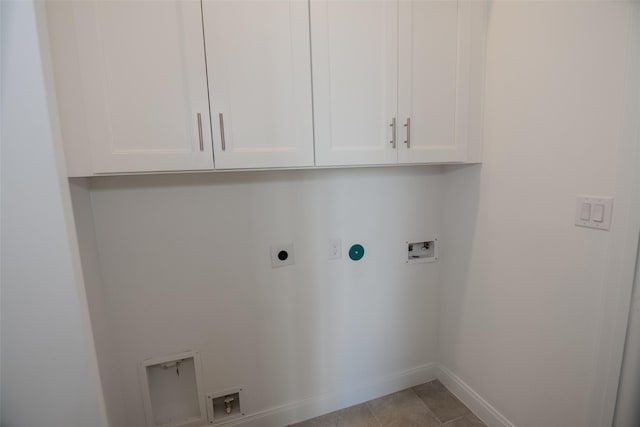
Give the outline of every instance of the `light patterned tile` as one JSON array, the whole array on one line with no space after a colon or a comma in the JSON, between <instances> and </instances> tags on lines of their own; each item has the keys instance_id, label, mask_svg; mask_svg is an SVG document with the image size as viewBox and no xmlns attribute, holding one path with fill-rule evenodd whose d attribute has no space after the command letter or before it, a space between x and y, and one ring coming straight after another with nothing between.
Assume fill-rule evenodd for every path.
<instances>
[{"instance_id":1,"label":"light patterned tile","mask_svg":"<svg viewBox=\"0 0 640 427\"><path fill-rule=\"evenodd\" d=\"M440 421L444 423L470 413L469 409L450 392L437 380L430 382L413 388L413 389Z\"/></svg>"},{"instance_id":2,"label":"light patterned tile","mask_svg":"<svg viewBox=\"0 0 640 427\"><path fill-rule=\"evenodd\" d=\"M296 424L291 427L380 427L380 425L369 409L366 404L361 404L334 412Z\"/></svg>"},{"instance_id":3,"label":"light patterned tile","mask_svg":"<svg viewBox=\"0 0 640 427\"><path fill-rule=\"evenodd\" d=\"M443 424L443 427L487 427L483 422L472 413L469 414Z\"/></svg>"},{"instance_id":4,"label":"light patterned tile","mask_svg":"<svg viewBox=\"0 0 640 427\"><path fill-rule=\"evenodd\" d=\"M441 425L427 409L424 404L410 388L369 402L368 404L375 417L379 420L382 427L433 427Z\"/></svg>"},{"instance_id":5,"label":"light patterned tile","mask_svg":"<svg viewBox=\"0 0 640 427\"><path fill-rule=\"evenodd\" d=\"M487 427L484 423L479 419L437 380L422 385L373 400L365 404L358 405L296 424L291 427L438 427Z\"/></svg>"}]
</instances>

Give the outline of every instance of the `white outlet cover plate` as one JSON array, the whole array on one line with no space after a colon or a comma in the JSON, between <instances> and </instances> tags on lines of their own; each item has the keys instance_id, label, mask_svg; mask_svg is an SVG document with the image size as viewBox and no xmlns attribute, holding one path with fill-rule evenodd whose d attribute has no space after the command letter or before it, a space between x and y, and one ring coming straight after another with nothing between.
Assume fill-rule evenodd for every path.
<instances>
[{"instance_id":1,"label":"white outlet cover plate","mask_svg":"<svg viewBox=\"0 0 640 427\"><path fill-rule=\"evenodd\" d=\"M294 255L294 248L292 243L288 244L278 245L271 246L270 250L271 258L271 264L272 268L276 268L295 264ZM281 251L286 251L288 256L285 260L280 260L278 256Z\"/></svg>"},{"instance_id":2,"label":"white outlet cover plate","mask_svg":"<svg viewBox=\"0 0 640 427\"><path fill-rule=\"evenodd\" d=\"M341 259L342 258L342 254L341 239L339 238L329 239L328 252L328 259L331 260Z\"/></svg>"},{"instance_id":3,"label":"white outlet cover plate","mask_svg":"<svg viewBox=\"0 0 640 427\"><path fill-rule=\"evenodd\" d=\"M604 197L579 195L576 199L575 226L578 226L597 229L606 230L610 230L613 204L613 197ZM602 221L594 221L594 213L596 205L600 205L604 208ZM585 203L590 205L589 220L582 219L582 210Z\"/></svg>"}]
</instances>

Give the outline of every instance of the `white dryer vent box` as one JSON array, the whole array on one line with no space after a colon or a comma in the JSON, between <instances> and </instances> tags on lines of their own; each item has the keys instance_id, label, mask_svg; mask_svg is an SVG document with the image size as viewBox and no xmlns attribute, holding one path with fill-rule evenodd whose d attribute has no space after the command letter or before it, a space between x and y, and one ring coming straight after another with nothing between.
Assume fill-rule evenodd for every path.
<instances>
[{"instance_id":1,"label":"white dryer vent box","mask_svg":"<svg viewBox=\"0 0 640 427\"><path fill-rule=\"evenodd\" d=\"M140 373L143 390L143 397L148 427L177 427L200 426L206 423L206 411L204 405L204 397L201 393L200 378L200 360L197 352L186 352L166 357L145 360L140 365Z\"/></svg>"}]
</instances>

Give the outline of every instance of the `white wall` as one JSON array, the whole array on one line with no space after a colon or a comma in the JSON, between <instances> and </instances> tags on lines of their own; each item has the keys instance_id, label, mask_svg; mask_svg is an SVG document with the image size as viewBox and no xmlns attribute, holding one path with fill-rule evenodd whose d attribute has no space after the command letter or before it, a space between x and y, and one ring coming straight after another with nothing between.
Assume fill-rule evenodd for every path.
<instances>
[{"instance_id":1,"label":"white wall","mask_svg":"<svg viewBox=\"0 0 640 427\"><path fill-rule=\"evenodd\" d=\"M61 151L54 146L55 131L50 125L45 86L48 63L41 61L34 6L32 2L3 2L1 28L2 153L1 158L1 281L2 285L1 312L2 414L0 424L7 427L22 426L89 427L106 425L97 378L90 331L83 327L87 313L78 278L77 252L73 245L73 237L68 226L72 224L68 191L57 167L56 159L63 162Z\"/></svg>"},{"instance_id":2,"label":"white wall","mask_svg":"<svg viewBox=\"0 0 640 427\"><path fill-rule=\"evenodd\" d=\"M119 375L115 359L112 352L113 336L109 328L101 275L100 262L97 246L91 203L90 185L87 179L80 178L69 181L69 185L73 206L74 222L78 239L78 248L81 255L81 263L91 324L100 376L110 425L115 427L124 425L123 402L121 392Z\"/></svg>"},{"instance_id":3,"label":"white wall","mask_svg":"<svg viewBox=\"0 0 640 427\"><path fill-rule=\"evenodd\" d=\"M602 384L595 383L601 326L603 296L616 285L606 276L614 232L627 225L617 216L610 233L573 226L576 194L616 195L615 210L624 211L630 195L619 190L618 172L625 167L619 160L636 142L625 133L630 26L630 3L619 2L495 2L491 5L488 42L485 118L485 143L482 166L448 167L446 173L443 265L440 300L439 355L440 361L517 426L577 427L598 424L590 407L592 396Z\"/></svg>"},{"instance_id":4,"label":"white wall","mask_svg":"<svg viewBox=\"0 0 640 427\"><path fill-rule=\"evenodd\" d=\"M137 377L137 363L149 357L164 356L190 349L201 351L206 393L243 385L250 399L245 409L250 413L333 393L342 393L436 361L437 295L439 264L406 265L406 241L438 237L442 196L440 167L419 167L340 170L201 174L99 178L91 179L91 195L108 326L113 335L112 355L116 360L128 427L144 424L140 387ZM290 242L295 246L295 267L270 268L269 245ZM343 260L328 261L328 238L343 238ZM345 258L349 245L362 242L366 250L364 259L356 263ZM355 400L372 397L356 393Z\"/></svg>"},{"instance_id":5,"label":"white wall","mask_svg":"<svg viewBox=\"0 0 640 427\"><path fill-rule=\"evenodd\" d=\"M146 358L199 348L203 355L205 392L243 385L249 393L249 413L350 388L439 360L517 426L595 426L593 398L602 386L596 374L609 309L601 302L612 294L611 260L617 253L614 235L628 230L618 214L629 205L628 194L620 189L620 170L631 141L625 130L629 32L629 2L494 2L491 7L487 67L484 165L438 168L386 168L349 170L205 174L92 179L89 191L80 183L73 191L81 248L93 254L84 266L103 378L114 425L138 426L144 424L136 364ZM576 194L615 195L615 225L610 233L573 227ZM406 267L400 258L405 239L439 234L443 254L439 264ZM368 253L361 263L325 261L328 237L343 237L344 251L354 241L364 242ZM269 244L295 242L297 266L273 271L268 264ZM70 62L60 61L57 70L64 73ZM95 225L95 236L83 235Z\"/></svg>"},{"instance_id":6,"label":"white wall","mask_svg":"<svg viewBox=\"0 0 640 427\"><path fill-rule=\"evenodd\" d=\"M640 405L637 404L640 400L640 258L636 265L635 279L632 302L625 348L624 361L622 367L620 379L620 383L616 405L615 418L614 426L619 427L630 427L640 425Z\"/></svg>"},{"instance_id":7,"label":"white wall","mask_svg":"<svg viewBox=\"0 0 640 427\"><path fill-rule=\"evenodd\" d=\"M634 80L635 84L630 86L629 91L632 97L630 102L632 114L629 120L636 125L633 129L636 140L635 156L632 164L633 168L631 183L632 192L636 195L631 200L631 220L637 233L629 232L629 244L632 244L634 237L637 248L632 296L628 305L629 309L628 326L619 386L617 392L617 399L615 410L614 426L619 427L635 426L640 425L640 375L640 234L639 230L640 216L640 113L634 115L632 111L640 111L640 77L636 74ZM636 43L631 45L635 52L632 64L633 69L640 70L640 25L636 25L633 29L632 38ZM635 22L640 23L640 5L636 5L634 12Z\"/></svg>"}]
</instances>

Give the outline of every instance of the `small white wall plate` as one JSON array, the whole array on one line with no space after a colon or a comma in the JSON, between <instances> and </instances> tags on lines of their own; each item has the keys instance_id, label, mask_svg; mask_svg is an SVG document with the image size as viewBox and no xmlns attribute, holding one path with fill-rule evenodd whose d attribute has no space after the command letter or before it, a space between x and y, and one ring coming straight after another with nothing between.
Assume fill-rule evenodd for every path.
<instances>
[{"instance_id":1,"label":"small white wall plate","mask_svg":"<svg viewBox=\"0 0 640 427\"><path fill-rule=\"evenodd\" d=\"M275 245L270 248L271 258L271 264L272 268L276 268L295 264L294 257L294 250L293 243L289 243L291 244Z\"/></svg>"},{"instance_id":2,"label":"small white wall plate","mask_svg":"<svg viewBox=\"0 0 640 427\"><path fill-rule=\"evenodd\" d=\"M342 257L342 252L341 239L339 238L329 239L328 254L328 259L330 260L334 260L341 259Z\"/></svg>"}]
</instances>

